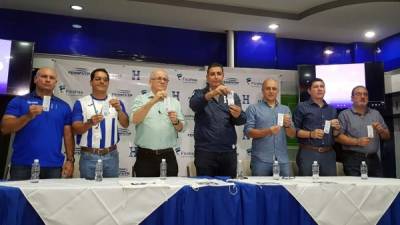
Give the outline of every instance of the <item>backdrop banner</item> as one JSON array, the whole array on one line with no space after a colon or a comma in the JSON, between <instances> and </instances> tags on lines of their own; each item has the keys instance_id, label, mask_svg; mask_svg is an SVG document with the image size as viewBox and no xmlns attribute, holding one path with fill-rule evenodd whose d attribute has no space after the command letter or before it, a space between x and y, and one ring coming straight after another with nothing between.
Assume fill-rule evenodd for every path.
<instances>
[{"instance_id":1,"label":"backdrop banner","mask_svg":"<svg viewBox=\"0 0 400 225\"><path fill-rule=\"evenodd\" d=\"M91 93L90 78L90 72L97 68L104 68L110 73L110 81L108 93L117 98L123 102L130 117L133 100L136 96L150 91L149 86L149 77L150 73L156 67L126 65L115 63L94 62L92 61L79 59L53 59L55 68L59 78L54 94L69 103L72 108L76 100ZM203 69L178 69L164 68L168 73L170 81L168 87L168 94L180 101L187 124L183 133L179 133L178 145L174 148L177 157L179 168L179 176L188 176L188 168L193 167L194 155L194 113L189 107L189 101L194 89L205 88L206 80L206 71ZM234 90L239 96L241 100L243 110L246 110L248 105L260 101L262 97L261 88L263 80L270 78L275 79L282 83L282 88L293 82L286 82L282 80L289 77L296 77L296 71L283 70L253 69L244 69L226 68L224 80L225 84ZM132 123L127 129L123 128L119 129L121 139L118 145L120 155L120 176L132 176L132 167L135 161L136 147L133 142L135 133L135 128ZM236 127L238 138L237 146L239 159L243 159L246 169L245 173L249 174L248 167L248 160L250 155L251 141L243 135L243 126ZM80 153L80 148L76 146L75 153L78 160ZM76 171L80 171L76 162ZM295 90L289 90L289 92L295 92ZM74 176L80 176L76 172Z\"/></svg>"}]
</instances>

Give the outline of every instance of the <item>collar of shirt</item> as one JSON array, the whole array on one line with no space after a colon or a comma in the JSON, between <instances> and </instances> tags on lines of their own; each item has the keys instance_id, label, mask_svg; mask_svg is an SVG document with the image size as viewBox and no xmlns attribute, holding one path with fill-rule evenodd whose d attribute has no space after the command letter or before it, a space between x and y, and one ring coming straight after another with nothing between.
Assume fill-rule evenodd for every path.
<instances>
[{"instance_id":1,"label":"collar of shirt","mask_svg":"<svg viewBox=\"0 0 400 225\"><path fill-rule=\"evenodd\" d=\"M352 113L358 115L358 116L362 116L362 114L357 112L356 111L353 105L350 110L351 110ZM370 112L370 108L368 106L367 109L364 115L364 116Z\"/></svg>"},{"instance_id":2,"label":"collar of shirt","mask_svg":"<svg viewBox=\"0 0 400 225\"><path fill-rule=\"evenodd\" d=\"M269 105L267 101L263 100L263 101L267 107L271 108L273 107ZM274 107L275 109L279 104L279 103L276 99Z\"/></svg>"},{"instance_id":3,"label":"collar of shirt","mask_svg":"<svg viewBox=\"0 0 400 225\"><path fill-rule=\"evenodd\" d=\"M311 99L307 100L307 103L310 105L315 105L319 107L319 106L320 105L315 102L310 98ZM328 105L325 100L323 100L323 104L322 108L327 106Z\"/></svg>"}]
</instances>

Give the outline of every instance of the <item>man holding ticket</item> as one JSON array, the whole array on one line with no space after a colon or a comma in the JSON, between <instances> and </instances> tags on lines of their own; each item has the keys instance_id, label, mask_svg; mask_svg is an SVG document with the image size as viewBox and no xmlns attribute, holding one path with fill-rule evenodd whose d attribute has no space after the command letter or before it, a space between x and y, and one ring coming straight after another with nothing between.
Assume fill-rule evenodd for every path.
<instances>
[{"instance_id":1,"label":"man holding ticket","mask_svg":"<svg viewBox=\"0 0 400 225\"><path fill-rule=\"evenodd\" d=\"M292 123L290 110L287 106L279 104L277 100L277 96L279 92L278 84L276 80L268 79L263 82L262 89L263 101L249 106L246 111L247 121L243 131L248 137L252 138L251 165L252 176L272 176L272 165L275 160L279 161L280 171L280 175L286 177L290 176L290 167L287 149L287 145L286 136L295 137L296 132Z\"/></svg>"},{"instance_id":2,"label":"man holding ticket","mask_svg":"<svg viewBox=\"0 0 400 225\"><path fill-rule=\"evenodd\" d=\"M382 177L382 166L377 153L380 146L380 140L386 140L390 139L390 133L381 115L378 111L368 107L368 90L363 86L357 86L352 90L351 97L353 104L352 108L342 111L339 115L339 120L342 126L341 133L336 139L337 142L341 143L343 147L342 156L344 171L345 174L349 176L360 176L360 166L362 161L365 161L368 167L368 175L374 177Z\"/></svg>"},{"instance_id":3,"label":"man holding ticket","mask_svg":"<svg viewBox=\"0 0 400 225\"><path fill-rule=\"evenodd\" d=\"M214 63L207 68L207 84L206 88L194 90L192 97L190 99L190 107L195 113L195 126L194 130L195 148L195 164L198 176L227 176L236 177L237 157L236 149L237 135L235 130L235 126L245 124L246 120L246 114L242 111L240 100L237 94L228 87L223 84L224 74L222 65Z\"/></svg>"},{"instance_id":4,"label":"man holding ticket","mask_svg":"<svg viewBox=\"0 0 400 225\"><path fill-rule=\"evenodd\" d=\"M185 123L183 114L181 110L181 106L178 100L168 95L167 89L169 81L168 73L162 69L155 69L150 75L149 84L151 91L147 93L137 96L134 100L132 108L131 120L135 125L135 138L134 142L137 147L136 161L134 167L134 172L137 177L155 177L160 176L160 164L162 159L166 159L167 165L167 176L178 176L178 167L175 153L173 148L177 146L178 132L182 131Z\"/></svg>"},{"instance_id":5,"label":"man holding ticket","mask_svg":"<svg viewBox=\"0 0 400 225\"><path fill-rule=\"evenodd\" d=\"M23 180L30 179L31 173L31 166L34 159L38 159L41 166L40 175L40 179L45 179L67 177L71 177L74 169L74 143L71 125L71 109L67 103L52 94L57 82L57 76L55 71L50 68L40 68L33 79L36 86L35 91L23 96L18 96L11 100L2 119L1 130L3 134L15 133L15 138L13 142L13 153L11 161L11 165L10 176L11 180ZM64 156L61 151L63 139L66 153L66 160L64 163Z\"/></svg>"},{"instance_id":6,"label":"man holding ticket","mask_svg":"<svg viewBox=\"0 0 400 225\"><path fill-rule=\"evenodd\" d=\"M109 74L104 68L99 68L92 71L90 75L90 84L92 88L92 93L79 99L75 102L73 110L72 125L77 135L77 143L81 149L81 155L79 163L80 177L88 179L94 179L95 175L95 169L98 159L103 160L103 177L119 177L119 155L117 149L117 144L119 140L118 128L121 126L125 128L129 126L128 116L123 103L119 100L107 93L109 85Z\"/></svg>"},{"instance_id":7,"label":"man holding ticket","mask_svg":"<svg viewBox=\"0 0 400 225\"><path fill-rule=\"evenodd\" d=\"M336 176L336 153L332 147L334 143L334 136L339 135L340 128L340 124L337 118L337 111L326 103L324 99L325 91L325 84L323 80L315 77L308 85L307 90L310 96L309 100L299 103L295 110L293 118L294 125L295 125L300 148L297 154L296 161L299 168L299 176L312 176L312 167L313 161L317 161L320 167L319 170L321 176Z\"/></svg>"}]
</instances>

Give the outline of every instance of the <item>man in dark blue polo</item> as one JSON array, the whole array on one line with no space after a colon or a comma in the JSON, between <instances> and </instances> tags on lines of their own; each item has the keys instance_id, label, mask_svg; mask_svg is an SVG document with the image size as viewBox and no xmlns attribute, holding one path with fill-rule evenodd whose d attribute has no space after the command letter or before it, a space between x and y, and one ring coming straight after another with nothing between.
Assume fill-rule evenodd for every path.
<instances>
[{"instance_id":1,"label":"man in dark blue polo","mask_svg":"<svg viewBox=\"0 0 400 225\"><path fill-rule=\"evenodd\" d=\"M347 176L360 176L360 166L362 161L365 161L368 167L368 175L375 177L382 177L382 166L377 153L379 150L380 144L380 140L386 140L390 139L390 133L380 113L376 110L368 108L368 90L363 86L357 86L352 90L351 97L353 103L352 108L342 111L339 115L339 120L342 126L342 132L336 139L343 147L342 155L344 172Z\"/></svg>"},{"instance_id":2,"label":"man in dark blue polo","mask_svg":"<svg viewBox=\"0 0 400 225\"><path fill-rule=\"evenodd\" d=\"M36 88L33 92L23 96L18 96L11 100L2 119L1 130L3 134L15 133L15 138L13 144L13 153L11 163L10 176L11 180L25 180L30 178L31 174L31 166L34 159L39 159L41 167L40 178L60 178L62 175L66 177L72 177L74 166L74 143L71 126L71 109L67 103L53 95L53 91L57 82L57 76L54 70L49 68L42 68L37 71L34 81ZM62 153L62 146L63 138L67 157L64 164L64 156ZM50 96L50 102L44 107L43 102L45 97L47 100Z\"/></svg>"},{"instance_id":3,"label":"man in dark blue polo","mask_svg":"<svg viewBox=\"0 0 400 225\"><path fill-rule=\"evenodd\" d=\"M337 111L326 103L324 99L325 91L325 85L322 79L316 78L310 82L307 90L310 96L310 99L304 102L299 103L295 110L293 119L296 129L300 148L297 154L296 161L299 168L299 176L312 176L312 167L313 161L318 161L320 168L320 175L325 176L336 176L336 154L332 147L334 143L333 137L339 135L340 124L337 118Z\"/></svg>"}]
</instances>

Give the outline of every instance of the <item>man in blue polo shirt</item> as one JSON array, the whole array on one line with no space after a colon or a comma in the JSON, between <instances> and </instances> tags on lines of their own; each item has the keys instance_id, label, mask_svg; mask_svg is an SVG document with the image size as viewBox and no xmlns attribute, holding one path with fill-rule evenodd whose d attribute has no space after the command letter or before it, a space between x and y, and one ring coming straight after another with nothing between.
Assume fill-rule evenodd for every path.
<instances>
[{"instance_id":1,"label":"man in blue polo shirt","mask_svg":"<svg viewBox=\"0 0 400 225\"><path fill-rule=\"evenodd\" d=\"M74 165L74 143L71 126L71 109L67 103L53 95L53 90L57 82L57 76L54 70L49 68L42 68L37 71L34 81L36 85L35 91L26 95L16 97L11 100L2 119L1 130L3 134L15 133L15 138L13 144L13 152L11 164L10 176L11 180L25 180L30 178L31 174L31 166L34 159L39 159L41 167L40 178L45 179L50 178L71 177L73 173ZM50 104L44 108L43 103L44 96L51 96ZM67 158L64 164L64 156L61 151L63 137Z\"/></svg>"},{"instance_id":2,"label":"man in blue polo shirt","mask_svg":"<svg viewBox=\"0 0 400 225\"><path fill-rule=\"evenodd\" d=\"M263 82L262 88L263 100L260 102L249 106L246 111L247 121L243 131L248 137L252 138L251 165L252 176L272 176L272 166L274 161L277 160L280 166L280 175L286 177L290 176L290 167L287 146L287 141L286 136L295 137L296 133L291 120L291 114L290 110L287 106L279 104L277 100L277 96L279 92L278 83L276 80L268 79ZM282 120L280 123L278 120L281 115Z\"/></svg>"}]
</instances>

